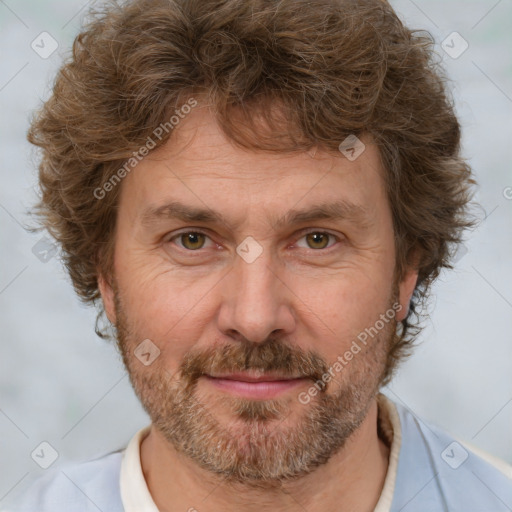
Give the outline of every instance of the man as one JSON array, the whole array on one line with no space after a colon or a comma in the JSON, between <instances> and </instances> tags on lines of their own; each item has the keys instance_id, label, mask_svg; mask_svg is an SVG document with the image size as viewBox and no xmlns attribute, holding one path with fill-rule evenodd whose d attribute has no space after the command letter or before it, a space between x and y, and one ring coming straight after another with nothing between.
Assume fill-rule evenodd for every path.
<instances>
[{"instance_id":1,"label":"man","mask_svg":"<svg viewBox=\"0 0 512 512\"><path fill-rule=\"evenodd\" d=\"M135 0L100 13L75 40L73 59L61 68L53 94L32 124L28 139L43 149L40 176L42 198L38 213L62 247L74 286L84 301L99 301L114 329L118 345L135 391L152 422L133 437L126 449L77 465L68 465L38 481L12 510L21 511L296 511L503 511L512 509L512 468L501 461L471 449L379 393L408 352L419 329L414 320L417 309L467 227L473 225L466 212L472 181L470 169L459 154L460 128L445 92L441 74L432 63L430 42L403 26L389 5L382 1Z\"/></svg>"}]
</instances>

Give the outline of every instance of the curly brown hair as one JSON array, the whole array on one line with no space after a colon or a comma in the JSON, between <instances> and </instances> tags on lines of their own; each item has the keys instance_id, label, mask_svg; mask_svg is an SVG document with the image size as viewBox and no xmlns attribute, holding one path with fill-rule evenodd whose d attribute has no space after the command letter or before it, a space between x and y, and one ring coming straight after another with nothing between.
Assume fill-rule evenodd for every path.
<instances>
[{"instance_id":1,"label":"curly brown hair","mask_svg":"<svg viewBox=\"0 0 512 512\"><path fill-rule=\"evenodd\" d=\"M91 13L91 18L74 42L72 56L60 67L51 96L34 118L28 134L29 141L43 149L39 172L41 199L33 211L62 248L62 257L80 299L99 306L96 333L107 338L97 325L103 311L97 282L99 274L111 275L116 209L120 187L115 187L99 201L94 191L104 186L161 123L191 95L210 104L223 132L240 147L275 152L308 150L314 147L339 154L338 145L349 135L370 134L379 151L386 174L386 184L394 222L397 276L402 277L415 247L420 250L418 281L407 318L399 326L399 337L390 357L397 361L404 356L420 330L418 308L442 268L452 268L450 261L453 247L460 243L463 230L474 225L467 212L474 182L469 166L460 156L460 128L430 34L406 28L386 1L374 0L132 0L120 6L112 2ZM173 135L171 130L155 144L161 145ZM266 119L264 124L253 122L256 117Z\"/></svg>"}]
</instances>

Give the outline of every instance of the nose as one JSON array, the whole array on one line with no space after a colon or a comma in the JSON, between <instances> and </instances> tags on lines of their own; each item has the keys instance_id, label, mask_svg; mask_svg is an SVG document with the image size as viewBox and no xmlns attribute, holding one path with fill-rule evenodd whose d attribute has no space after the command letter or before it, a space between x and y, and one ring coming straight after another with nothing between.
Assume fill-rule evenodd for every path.
<instances>
[{"instance_id":1,"label":"nose","mask_svg":"<svg viewBox=\"0 0 512 512\"><path fill-rule=\"evenodd\" d=\"M232 270L223 281L222 300L218 317L218 326L221 332L231 337L243 337L252 342L262 343L271 335L279 334L283 335L292 333L295 328L296 321L292 305L293 292L288 288L289 284L272 267L271 255L265 250L255 261L248 263L242 258L237 256Z\"/></svg>"}]
</instances>

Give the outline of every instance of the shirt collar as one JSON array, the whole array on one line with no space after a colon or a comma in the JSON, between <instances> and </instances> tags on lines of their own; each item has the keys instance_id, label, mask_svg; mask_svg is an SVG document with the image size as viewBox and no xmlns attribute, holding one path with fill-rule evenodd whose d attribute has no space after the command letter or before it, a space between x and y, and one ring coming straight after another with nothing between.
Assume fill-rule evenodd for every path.
<instances>
[{"instance_id":1,"label":"shirt collar","mask_svg":"<svg viewBox=\"0 0 512 512\"><path fill-rule=\"evenodd\" d=\"M160 512L153 500L148 488L143 474L140 456L140 447L143 440L149 433L151 425L150 424L138 431L130 441L123 453L120 474L120 489L122 502L125 512Z\"/></svg>"},{"instance_id":2,"label":"shirt collar","mask_svg":"<svg viewBox=\"0 0 512 512\"><path fill-rule=\"evenodd\" d=\"M390 512L395 490L398 462L402 440L402 435L400 419L396 406L390 399L380 392L377 397L378 405L378 412L379 430L385 438L390 449L389 454L388 468L383 488L378 502L373 512Z\"/></svg>"}]
</instances>

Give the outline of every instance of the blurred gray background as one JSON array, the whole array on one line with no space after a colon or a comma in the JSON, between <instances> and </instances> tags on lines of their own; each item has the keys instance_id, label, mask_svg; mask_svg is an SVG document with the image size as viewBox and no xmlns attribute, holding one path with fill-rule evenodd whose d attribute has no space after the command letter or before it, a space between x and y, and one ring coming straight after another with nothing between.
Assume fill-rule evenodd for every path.
<instances>
[{"instance_id":1,"label":"blurred gray background","mask_svg":"<svg viewBox=\"0 0 512 512\"><path fill-rule=\"evenodd\" d=\"M150 422L132 391L122 364L114 349L94 334L95 311L80 304L58 259L41 240L44 234L30 234L22 228L30 220L25 211L35 202L36 166L35 154L25 138L31 113L50 94L53 77L63 57L67 56L90 2L79 0L0 0L0 170L1 176L0 199L1 253L0 282L1 351L0 360L0 503L30 484L43 471L30 456L43 440L50 443L60 455L53 467L66 461L90 458L124 446L136 430ZM481 227L469 234L454 271L442 275L433 291L433 314L413 357L403 367L399 375L385 392L393 399L406 405L412 412L512 464L512 137L512 0L428 0L422 1L400 0L390 2L410 27L428 30L433 36L449 77L464 132L464 152L475 171L480 186L476 199L483 207Z\"/></svg>"}]
</instances>

